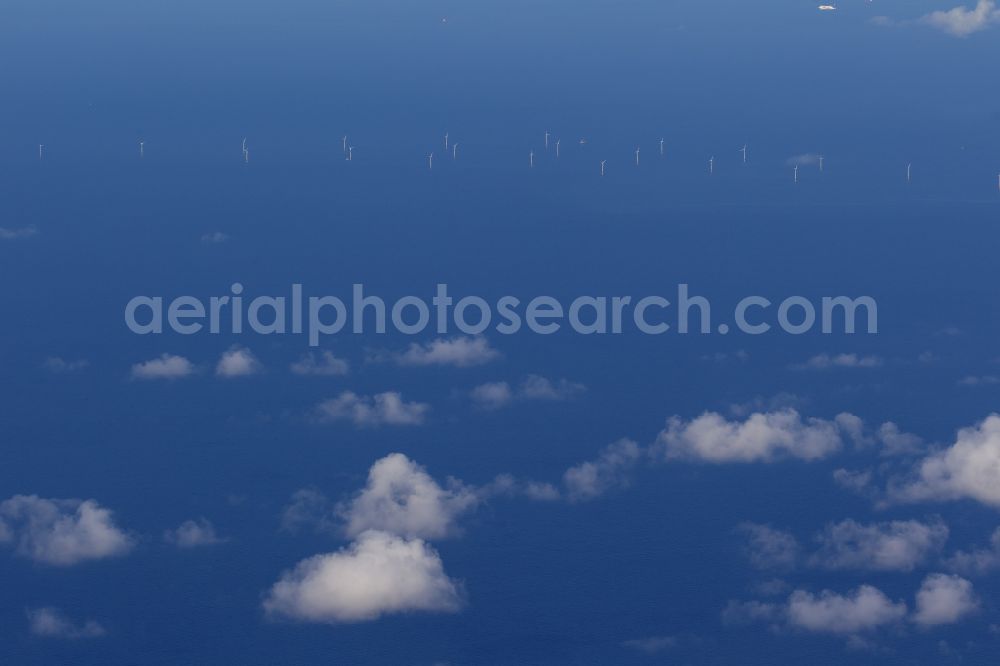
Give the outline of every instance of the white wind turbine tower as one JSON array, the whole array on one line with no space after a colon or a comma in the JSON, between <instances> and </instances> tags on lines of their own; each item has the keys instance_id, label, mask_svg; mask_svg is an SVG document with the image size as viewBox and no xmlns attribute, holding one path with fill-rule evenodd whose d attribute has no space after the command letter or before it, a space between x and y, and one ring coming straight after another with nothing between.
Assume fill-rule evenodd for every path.
<instances>
[{"instance_id":1,"label":"white wind turbine tower","mask_svg":"<svg viewBox=\"0 0 1000 666\"><path fill-rule=\"evenodd\" d=\"M602 160L601 162L600 160L600 175L603 177L605 174L606 160Z\"/></svg>"},{"instance_id":2,"label":"white wind turbine tower","mask_svg":"<svg viewBox=\"0 0 1000 666\"><path fill-rule=\"evenodd\" d=\"M546 131L544 135L544 149L547 151L549 147L549 142L550 132Z\"/></svg>"},{"instance_id":3,"label":"white wind turbine tower","mask_svg":"<svg viewBox=\"0 0 1000 666\"><path fill-rule=\"evenodd\" d=\"M714 174L714 156L712 156L709 161L709 170L710 174Z\"/></svg>"},{"instance_id":4,"label":"white wind turbine tower","mask_svg":"<svg viewBox=\"0 0 1000 666\"><path fill-rule=\"evenodd\" d=\"M906 176L907 183L911 183L912 167L912 163L908 163L907 165Z\"/></svg>"},{"instance_id":5,"label":"white wind turbine tower","mask_svg":"<svg viewBox=\"0 0 1000 666\"><path fill-rule=\"evenodd\" d=\"M529 168L533 168L534 164L534 153L533 148L529 153Z\"/></svg>"},{"instance_id":6,"label":"white wind turbine tower","mask_svg":"<svg viewBox=\"0 0 1000 666\"><path fill-rule=\"evenodd\" d=\"M793 181L794 183L798 183L799 164L795 164L794 169L793 174L794 172Z\"/></svg>"},{"instance_id":7,"label":"white wind turbine tower","mask_svg":"<svg viewBox=\"0 0 1000 666\"><path fill-rule=\"evenodd\" d=\"M637 167L639 166L640 162L640 149L638 146L635 151L635 162Z\"/></svg>"},{"instance_id":8,"label":"white wind turbine tower","mask_svg":"<svg viewBox=\"0 0 1000 666\"><path fill-rule=\"evenodd\" d=\"M430 153L428 156L428 164L429 170L433 170L433 161L434 153Z\"/></svg>"},{"instance_id":9,"label":"white wind turbine tower","mask_svg":"<svg viewBox=\"0 0 1000 666\"><path fill-rule=\"evenodd\" d=\"M447 131L444 135L444 149L446 153L449 149L449 134Z\"/></svg>"},{"instance_id":10,"label":"white wind turbine tower","mask_svg":"<svg viewBox=\"0 0 1000 666\"><path fill-rule=\"evenodd\" d=\"M555 142L555 155L557 159L559 158L560 154L560 149L561 139L557 139Z\"/></svg>"},{"instance_id":11,"label":"white wind turbine tower","mask_svg":"<svg viewBox=\"0 0 1000 666\"><path fill-rule=\"evenodd\" d=\"M139 142L139 152L140 158L141 160L144 156L144 140L140 139Z\"/></svg>"},{"instance_id":12,"label":"white wind turbine tower","mask_svg":"<svg viewBox=\"0 0 1000 666\"><path fill-rule=\"evenodd\" d=\"M459 144L457 143L456 143L452 145L452 150L453 160L457 160L457 149Z\"/></svg>"},{"instance_id":13,"label":"white wind turbine tower","mask_svg":"<svg viewBox=\"0 0 1000 666\"><path fill-rule=\"evenodd\" d=\"M38 152L39 160L42 160L43 153L43 149L44 145L39 143L38 148Z\"/></svg>"},{"instance_id":14,"label":"white wind turbine tower","mask_svg":"<svg viewBox=\"0 0 1000 666\"><path fill-rule=\"evenodd\" d=\"M748 148L747 144L743 144L745 145L739 150L742 154L743 164L747 164L748 154Z\"/></svg>"},{"instance_id":15,"label":"white wind turbine tower","mask_svg":"<svg viewBox=\"0 0 1000 666\"><path fill-rule=\"evenodd\" d=\"M343 151L346 155L347 151L347 139L349 138L345 134L342 138L342 143Z\"/></svg>"},{"instance_id":16,"label":"white wind turbine tower","mask_svg":"<svg viewBox=\"0 0 1000 666\"><path fill-rule=\"evenodd\" d=\"M662 158L665 154L665 141L662 137L659 140L659 153Z\"/></svg>"},{"instance_id":17,"label":"white wind turbine tower","mask_svg":"<svg viewBox=\"0 0 1000 666\"><path fill-rule=\"evenodd\" d=\"M818 159L819 165L819 171L822 172L824 171L824 157L823 155L819 155Z\"/></svg>"},{"instance_id":18,"label":"white wind turbine tower","mask_svg":"<svg viewBox=\"0 0 1000 666\"><path fill-rule=\"evenodd\" d=\"M346 161L352 161L353 159L353 152L354 146L347 146L347 154Z\"/></svg>"}]
</instances>

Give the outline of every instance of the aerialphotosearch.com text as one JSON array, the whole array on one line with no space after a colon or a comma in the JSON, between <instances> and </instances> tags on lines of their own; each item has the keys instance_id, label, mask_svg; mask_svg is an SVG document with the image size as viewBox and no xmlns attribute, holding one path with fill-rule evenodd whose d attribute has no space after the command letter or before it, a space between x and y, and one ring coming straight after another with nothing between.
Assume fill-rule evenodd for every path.
<instances>
[{"instance_id":1,"label":"aerialphotosearch.com text","mask_svg":"<svg viewBox=\"0 0 1000 666\"><path fill-rule=\"evenodd\" d=\"M491 330L506 336L526 331L546 336L565 329L584 335L621 334L633 331L650 335L677 333L762 335L773 331L796 335L814 331L830 333L878 333L877 302L870 296L787 297L777 301L760 296L747 296L738 301L727 320L713 323L713 308L707 297L691 294L688 284L678 284L671 298L660 295L630 296L582 295L570 300L541 295L526 299L507 295L492 301L474 295L452 296L447 284L438 284L431 298L409 295L391 301L367 292L363 284L352 284L350 297L304 295L302 284L293 284L286 296L261 295L250 297L241 283L234 283L227 294L205 299L187 295L168 299L161 296L135 296L126 305L124 313L127 326L134 334L147 335L168 332L187 335L203 333L278 335L283 334L307 335L309 346L319 346L324 337L342 334L383 334L392 331L407 335L422 334L429 329L438 334L461 333L475 336Z\"/></svg>"}]
</instances>

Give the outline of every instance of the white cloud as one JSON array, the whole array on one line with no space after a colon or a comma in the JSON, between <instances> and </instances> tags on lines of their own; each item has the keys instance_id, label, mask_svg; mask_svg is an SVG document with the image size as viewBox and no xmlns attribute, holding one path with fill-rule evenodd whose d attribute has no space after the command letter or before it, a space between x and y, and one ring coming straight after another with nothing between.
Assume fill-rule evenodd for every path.
<instances>
[{"instance_id":1,"label":"white cloud","mask_svg":"<svg viewBox=\"0 0 1000 666\"><path fill-rule=\"evenodd\" d=\"M893 602L881 591L869 585L863 585L847 595L841 595L827 590L818 595L800 590L796 591L789 597L785 611L788 624L793 627L814 633L857 634L900 622L908 614L905 602Z\"/></svg>"},{"instance_id":2,"label":"white cloud","mask_svg":"<svg viewBox=\"0 0 1000 666\"><path fill-rule=\"evenodd\" d=\"M283 574L267 595L264 604L265 611L272 617L319 623L342 623L372 620L384 615L408 612L457 612L462 606L461 586L446 575L439 554L421 539L407 539L377 531L368 531L359 535L357 541L338 552L314 556L299 563L294 569Z\"/></svg>"},{"instance_id":3,"label":"white cloud","mask_svg":"<svg viewBox=\"0 0 1000 666\"><path fill-rule=\"evenodd\" d=\"M790 157L786 160L786 164L790 166L807 166L818 165L822 156L816 153L807 153Z\"/></svg>"},{"instance_id":4,"label":"white cloud","mask_svg":"<svg viewBox=\"0 0 1000 666\"><path fill-rule=\"evenodd\" d=\"M940 551L948 537L949 531L946 525L939 521L927 523L916 521L895 521L862 525L850 519L829 526L818 536L819 550L809 559L812 565L830 569L852 569L908 572L925 562L929 556Z\"/></svg>"},{"instance_id":5,"label":"white cloud","mask_svg":"<svg viewBox=\"0 0 1000 666\"><path fill-rule=\"evenodd\" d=\"M427 404L415 402L405 402L399 392L384 392L371 397L358 395L349 391L345 391L335 398L320 403L316 409L316 415L319 421L324 422L349 421L359 427L375 427L383 425L394 425L398 426L422 424L430 408Z\"/></svg>"},{"instance_id":6,"label":"white cloud","mask_svg":"<svg viewBox=\"0 0 1000 666\"><path fill-rule=\"evenodd\" d=\"M492 361L500 357L500 353L491 347L489 341L483 337L457 337L450 339L440 338L424 344L412 343L406 351L397 355L396 360L400 365L409 366L423 366L438 365L460 367L468 367L481 365Z\"/></svg>"},{"instance_id":7,"label":"white cloud","mask_svg":"<svg viewBox=\"0 0 1000 666\"><path fill-rule=\"evenodd\" d=\"M841 487L854 493L863 495L870 494L872 490L873 474L872 470L850 470L841 468L834 470L833 475L834 481Z\"/></svg>"},{"instance_id":8,"label":"white cloud","mask_svg":"<svg viewBox=\"0 0 1000 666\"><path fill-rule=\"evenodd\" d=\"M33 226L29 226L27 227L12 229L0 227L0 241L7 240L17 240L31 237L37 234L37 229Z\"/></svg>"},{"instance_id":9,"label":"white cloud","mask_svg":"<svg viewBox=\"0 0 1000 666\"><path fill-rule=\"evenodd\" d=\"M223 353L216 367L216 376L228 378L245 377L257 374L263 369L260 363L249 349L235 346Z\"/></svg>"},{"instance_id":10,"label":"white cloud","mask_svg":"<svg viewBox=\"0 0 1000 666\"><path fill-rule=\"evenodd\" d=\"M443 538L455 534L457 517L478 505L479 499L476 492L451 478L446 488L441 486L419 465L400 453L393 453L375 462L370 469L366 485L348 504L341 508L341 513L346 522L345 530L348 536L353 537L371 529L403 536L431 539Z\"/></svg>"},{"instance_id":11,"label":"white cloud","mask_svg":"<svg viewBox=\"0 0 1000 666\"><path fill-rule=\"evenodd\" d=\"M471 398L476 405L484 409L488 409L492 410L499 409L511 403L514 399L514 394L510 386L507 382L493 382L480 385L474 388L471 392Z\"/></svg>"},{"instance_id":12,"label":"white cloud","mask_svg":"<svg viewBox=\"0 0 1000 666\"><path fill-rule=\"evenodd\" d=\"M783 409L773 412L752 414L743 421L729 421L716 412L707 412L691 421L685 421L678 417L669 418L666 428L659 433L653 448L668 460L686 459L715 463L732 463L769 462L786 457L811 461L828 457L843 447L842 429L838 422L814 418L803 419L795 409Z\"/></svg>"},{"instance_id":13,"label":"white cloud","mask_svg":"<svg viewBox=\"0 0 1000 666\"><path fill-rule=\"evenodd\" d=\"M902 432L894 422L885 422L880 427L876 434L878 440L882 445L880 455L887 457L891 456L910 455L922 452L924 448L924 442L920 437L909 433Z\"/></svg>"},{"instance_id":14,"label":"white cloud","mask_svg":"<svg viewBox=\"0 0 1000 666\"><path fill-rule=\"evenodd\" d=\"M70 619L56 609L48 607L33 609L28 609L27 615L31 634L39 637L65 639L73 639L94 638L103 636L107 633L104 627L97 622L92 620L77 622Z\"/></svg>"},{"instance_id":15,"label":"white cloud","mask_svg":"<svg viewBox=\"0 0 1000 666\"><path fill-rule=\"evenodd\" d=\"M1000 527L991 536L989 548L979 548L969 551L959 551L947 560L948 568L963 574L972 575L981 575L1000 569Z\"/></svg>"},{"instance_id":16,"label":"white cloud","mask_svg":"<svg viewBox=\"0 0 1000 666\"><path fill-rule=\"evenodd\" d=\"M611 488L625 485L629 482L627 474L640 458L643 452L635 441L622 439L606 447L600 454L596 460L584 462L567 469L562 479L570 501L588 500L599 496Z\"/></svg>"},{"instance_id":17,"label":"white cloud","mask_svg":"<svg viewBox=\"0 0 1000 666\"><path fill-rule=\"evenodd\" d=\"M287 505L282 514L281 525L282 530L294 533L306 527L311 527L320 533L333 530L333 507L329 499L317 489L307 488L296 491L291 498L291 502Z\"/></svg>"},{"instance_id":18,"label":"white cloud","mask_svg":"<svg viewBox=\"0 0 1000 666\"><path fill-rule=\"evenodd\" d=\"M1000 415L992 414L977 425L959 430L955 443L946 449L932 454L919 461L911 478L894 482L889 490L890 496L898 501L907 502L938 500L972 499L1000 509Z\"/></svg>"},{"instance_id":19,"label":"white cloud","mask_svg":"<svg viewBox=\"0 0 1000 666\"><path fill-rule=\"evenodd\" d=\"M523 398L529 400L550 400L557 401L571 398L585 391L585 387L581 384L562 379L557 382L553 382L546 378L538 375L529 375L522 383L519 390L519 395Z\"/></svg>"},{"instance_id":20,"label":"white cloud","mask_svg":"<svg viewBox=\"0 0 1000 666\"><path fill-rule=\"evenodd\" d=\"M822 370L834 368L871 368L880 367L883 363L883 358L873 355L863 356L853 353L829 354L823 353L812 357L804 363L792 366L797 369L805 369Z\"/></svg>"},{"instance_id":21,"label":"white cloud","mask_svg":"<svg viewBox=\"0 0 1000 666\"><path fill-rule=\"evenodd\" d=\"M345 360L338 358L330 351L322 351L318 355L311 352L304 355L301 359L290 366L291 371L295 374L300 375L327 376L341 376L349 374L349 363Z\"/></svg>"},{"instance_id":22,"label":"white cloud","mask_svg":"<svg viewBox=\"0 0 1000 666\"><path fill-rule=\"evenodd\" d=\"M230 237L226 234L219 231L204 234L201 238L201 242L208 244L217 244L224 243L229 240Z\"/></svg>"},{"instance_id":23,"label":"white cloud","mask_svg":"<svg viewBox=\"0 0 1000 666\"><path fill-rule=\"evenodd\" d=\"M161 379L172 380L187 377L195 373L195 367L188 359L176 355L164 354L160 357L146 362L134 364L131 369L131 376L136 379L146 380Z\"/></svg>"},{"instance_id":24,"label":"white cloud","mask_svg":"<svg viewBox=\"0 0 1000 666\"><path fill-rule=\"evenodd\" d=\"M675 637L669 636L653 636L644 638L623 641L623 646L632 649L651 655L658 654L676 646L678 641Z\"/></svg>"},{"instance_id":25,"label":"white cloud","mask_svg":"<svg viewBox=\"0 0 1000 666\"><path fill-rule=\"evenodd\" d=\"M991 386L1000 383L1000 377L993 375L988 375L974 376L970 375L962 378L957 382L959 386L966 387L972 387Z\"/></svg>"},{"instance_id":26,"label":"white cloud","mask_svg":"<svg viewBox=\"0 0 1000 666\"><path fill-rule=\"evenodd\" d=\"M133 539L115 525L111 512L93 500L57 499L46 499L35 496L17 495L0 503L0 543L13 543L17 554L40 563L56 566L69 566L85 561L125 555L134 545Z\"/></svg>"},{"instance_id":27,"label":"white cloud","mask_svg":"<svg viewBox=\"0 0 1000 666\"><path fill-rule=\"evenodd\" d=\"M89 366L89 361L82 359L72 361L68 361L58 357L48 357L42 365L45 369L54 374L67 374L81 371Z\"/></svg>"},{"instance_id":28,"label":"white cloud","mask_svg":"<svg viewBox=\"0 0 1000 666\"><path fill-rule=\"evenodd\" d=\"M994 0L980 0L972 10L965 6L959 6L946 11L936 11L922 17L920 21L925 24L941 30L954 36L963 38L983 30L1000 21L1000 13Z\"/></svg>"},{"instance_id":29,"label":"white cloud","mask_svg":"<svg viewBox=\"0 0 1000 666\"><path fill-rule=\"evenodd\" d=\"M165 541L180 548L186 549L223 543L226 540L218 536L212 523L203 517L197 520L187 520L175 529L167 530L164 534Z\"/></svg>"},{"instance_id":30,"label":"white cloud","mask_svg":"<svg viewBox=\"0 0 1000 666\"><path fill-rule=\"evenodd\" d=\"M915 623L927 627L955 623L978 609L979 603L975 596L972 585L969 581L955 575L933 574L926 578L916 596L916 609L912 618Z\"/></svg>"},{"instance_id":31,"label":"white cloud","mask_svg":"<svg viewBox=\"0 0 1000 666\"><path fill-rule=\"evenodd\" d=\"M511 387L507 382L496 382L483 384L474 388L471 393L472 400L480 407L486 409L498 409L508 405L515 401L560 401L572 399L587 389L584 385L564 379L554 382L544 377L532 374L527 376L516 389Z\"/></svg>"},{"instance_id":32,"label":"white cloud","mask_svg":"<svg viewBox=\"0 0 1000 666\"><path fill-rule=\"evenodd\" d=\"M773 569L787 570L795 567L799 557L799 544L793 535L785 531L776 529L768 525L752 523L743 523L738 529L747 536L746 552L753 567L764 570Z\"/></svg>"}]
</instances>

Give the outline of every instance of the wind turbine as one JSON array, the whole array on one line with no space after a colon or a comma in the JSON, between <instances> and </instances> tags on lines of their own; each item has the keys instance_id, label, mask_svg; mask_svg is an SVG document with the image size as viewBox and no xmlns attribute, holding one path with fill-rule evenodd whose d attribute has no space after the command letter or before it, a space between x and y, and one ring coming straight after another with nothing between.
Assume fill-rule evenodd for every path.
<instances>
[{"instance_id":1,"label":"wind turbine","mask_svg":"<svg viewBox=\"0 0 1000 666\"><path fill-rule=\"evenodd\" d=\"M907 165L906 176L907 183L911 183L912 167L912 163L908 163Z\"/></svg>"},{"instance_id":2,"label":"wind turbine","mask_svg":"<svg viewBox=\"0 0 1000 666\"><path fill-rule=\"evenodd\" d=\"M435 154L431 153L428 156L428 162L429 170L433 170L433 159L434 155Z\"/></svg>"},{"instance_id":3,"label":"wind turbine","mask_svg":"<svg viewBox=\"0 0 1000 666\"><path fill-rule=\"evenodd\" d=\"M820 172L823 172L824 168L824 156L820 155L818 159Z\"/></svg>"},{"instance_id":4,"label":"wind turbine","mask_svg":"<svg viewBox=\"0 0 1000 666\"><path fill-rule=\"evenodd\" d=\"M637 167L639 166L640 162L640 149L638 146L635 151L635 162Z\"/></svg>"},{"instance_id":5,"label":"wind turbine","mask_svg":"<svg viewBox=\"0 0 1000 666\"><path fill-rule=\"evenodd\" d=\"M38 149L39 160L42 160L43 150L43 144L39 144Z\"/></svg>"},{"instance_id":6,"label":"wind turbine","mask_svg":"<svg viewBox=\"0 0 1000 666\"><path fill-rule=\"evenodd\" d=\"M600 174L602 177L606 174L605 173L606 160L602 160L601 162L600 160Z\"/></svg>"},{"instance_id":7,"label":"wind turbine","mask_svg":"<svg viewBox=\"0 0 1000 666\"><path fill-rule=\"evenodd\" d=\"M144 156L144 140L140 139L139 142L139 150L140 158L141 160Z\"/></svg>"},{"instance_id":8,"label":"wind turbine","mask_svg":"<svg viewBox=\"0 0 1000 666\"><path fill-rule=\"evenodd\" d=\"M555 143L555 154L557 159L559 158L560 154L560 147L561 139L557 139Z\"/></svg>"},{"instance_id":9,"label":"wind turbine","mask_svg":"<svg viewBox=\"0 0 1000 666\"><path fill-rule=\"evenodd\" d=\"M449 134L447 131L444 135L444 150L447 152L449 149Z\"/></svg>"},{"instance_id":10,"label":"wind turbine","mask_svg":"<svg viewBox=\"0 0 1000 666\"><path fill-rule=\"evenodd\" d=\"M342 140L343 152L347 154L348 148L347 143L347 139L348 139L347 135L342 136Z\"/></svg>"},{"instance_id":11,"label":"wind turbine","mask_svg":"<svg viewBox=\"0 0 1000 666\"><path fill-rule=\"evenodd\" d=\"M714 174L714 156L712 156L709 161L709 170L710 174Z\"/></svg>"},{"instance_id":12,"label":"wind turbine","mask_svg":"<svg viewBox=\"0 0 1000 666\"><path fill-rule=\"evenodd\" d=\"M347 146L347 155L346 160L348 161L352 161L353 159L353 146Z\"/></svg>"},{"instance_id":13,"label":"wind turbine","mask_svg":"<svg viewBox=\"0 0 1000 666\"><path fill-rule=\"evenodd\" d=\"M739 150L742 154L743 162L745 165L747 162L748 152L748 148L747 144L743 144L745 145Z\"/></svg>"},{"instance_id":14,"label":"wind turbine","mask_svg":"<svg viewBox=\"0 0 1000 666\"><path fill-rule=\"evenodd\" d=\"M457 149L459 144L457 143L456 143L452 145L452 148L453 160L457 160Z\"/></svg>"},{"instance_id":15,"label":"wind turbine","mask_svg":"<svg viewBox=\"0 0 1000 666\"><path fill-rule=\"evenodd\" d=\"M796 164L794 167L794 183L798 183L798 179L799 165Z\"/></svg>"},{"instance_id":16,"label":"wind turbine","mask_svg":"<svg viewBox=\"0 0 1000 666\"><path fill-rule=\"evenodd\" d=\"M529 153L529 168L533 168L534 164L534 153L533 148Z\"/></svg>"},{"instance_id":17,"label":"wind turbine","mask_svg":"<svg viewBox=\"0 0 1000 666\"><path fill-rule=\"evenodd\" d=\"M546 131L544 135L544 149L547 151L549 147L549 142L550 132Z\"/></svg>"},{"instance_id":18,"label":"wind turbine","mask_svg":"<svg viewBox=\"0 0 1000 666\"><path fill-rule=\"evenodd\" d=\"M665 153L665 141L662 137L659 140L659 152L661 157L663 157Z\"/></svg>"}]
</instances>

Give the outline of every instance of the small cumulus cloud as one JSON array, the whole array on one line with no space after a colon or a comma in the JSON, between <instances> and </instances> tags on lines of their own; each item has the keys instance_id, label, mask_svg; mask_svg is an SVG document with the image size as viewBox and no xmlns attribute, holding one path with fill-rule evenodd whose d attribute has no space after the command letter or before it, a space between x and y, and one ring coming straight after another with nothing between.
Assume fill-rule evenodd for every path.
<instances>
[{"instance_id":1,"label":"small cumulus cloud","mask_svg":"<svg viewBox=\"0 0 1000 666\"><path fill-rule=\"evenodd\" d=\"M670 636L652 636L643 638L627 640L622 643L624 647L638 651L648 655L653 655L661 653L675 647L678 642L676 637Z\"/></svg>"},{"instance_id":2,"label":"small cumulus cloud","mask_svg":"<svg viewBox=\"0 0 1000 666\"><path fill-rule=\"evenodd\" d=\"M968 551L960 551L951 556L946 562L947 569L966 575L984 575L1000 569L1000 527L992 534L988 548L978 548Z\"/></svg>"},{"instance_id":3,"label":"small cumulus cloud","mask_svg":"<svg viewBox=\"0 0 1000 666\"><path fill-rule=\"evenodd\" d=\"M636 442L628 439L622 439L606 447L595 460L581 463L567 469L563 476L563 482L568 498L572 501L581 501L593 499L613 488L627 486L629 482L628 474L643 455L643 451Z\"/></svg>"},{"instance_id":4,"label":"small cumulus cloud","mask_svg":"<svg viewBox=\"0 0 1000 666\"><path fill-rule=\"evenodd\" d=\"M823 353L812 357L803 363L791 366L795 369L804 370L823 370L835 368L876 368L883 366L883 358L874 355L862 356L855 353L849 353L833 354Z\"/></svg>"},{"instance_id":5,"label":"small cumulus cloud","mask_svg":"<svg viewBox=\"0 0 1000 666\"><path fill-rule=\"evenodd\" d=\"M862 524L852 520L845 520L828 526L817 538L819 549L810 559L810 565L828 569L845 569L908 572L925 563L930 557L940 552L949 536L949 529L943 522L937 520L925 523L915 520Z\"/></svg>"},{"instance_id":6,"label":"small cumulus cloud","mask_svg":"<svg viewBox=\"0 0 1000 666\"><path fill-rule=\"evenodd\" d=\"M168 354L165 353L158 358L135 364L131 367L131 378L141 380L155 380L159 379L174 380L190 376L196 372L195 366L187 359L181 356Z\"/></svg>"},{"instance_id":7,"label":"small cumulus cloud","mask_svg":"<svg viewBox=\"0 0 1000 666\"><path fill-rule=\"evenodd\" d=\"M515 387L506 382L489 382L475 387L470 394L473 401L480 408L490 410L498 409L519 401L562 401L571 399L586 391L586 387L582 384L564 379L553 381L541 376L532 374Z\"/></svg>"},{"instance_id":8,"label":"small cumulus cloud","mask_svg":"<svg viewBox=\"0 0 1000 666\"><path fill-rule=\"evenodd\" d=\"M263 371L263 367L252 352L248 349L238 346L234 346L222 354L216 366L215 374L219 377L226 378L236 378L256 375Z\"/></svg>"},{"instance_id":9,"label":"small cumulus cloud","mask_svg":"<svg viewBox=\"0 0 1000 666\"><path fill-rule=\"evenodd\" d=\"M888 490L889 498L899 502L909 502L971 499L996 508L1000 508L1000 415L992 414L977 425L959 430L954 443L919 460L909 475L891 480Z\"/></svg>"},{"instance_id":10,"label":"small cumulus cloud","mask_svg":"<svg viewBox=\"0 0 1000 666\"><path fill-rule=\"evenodd\" d=\"M324 351L317 353L311 352L304 355L289 367L295 375L310 376L341 376L349 374L350 368L348 361L339 358L329 351Z\"/></svg>"},{"instance_id":11,"label":"small cumulus cloud","mask_svg":"<svg viewBox=\"0 0 1000 666\"><path fill-rule=\"evenodd\" d=\"M9 228L0 227L0 241L9 241L29 238L35 236L38 232L34 226L30 226L26 227L13 229Z\"/></svg>"},{"instance_id":12,"label":"small cumulus cloud","mask_svg":"<svg viewBox=\"0 0 1000 666\"><path fill-rule=\"evenodd\" d=\"M412 343L406 351L391 356L400 366L450 366L463 368L482 365L500 358L500 353L492 347L486 337L457 337L449 339L440 338L424 344Z\"/></svg>"},{"instance_id":13,"label":"small cumulus cloud","mask_svg":"<svg viewBox=\"0 0 1000 666\"><path fill-rule=\"evenodd\" d=\"M920 18L919 21L924 24L943 31L953 36L963 38L984 30L993 25L1000 23L1000 13L994 0L979 0L977 4L971 9L965 6L958 6L948 10L941 10L930 13Z\"/></svg>"},{"instance_id":14,"label":"small cumulus cloud","mask_svg":"<svg viewBox=\"0 0 1000 666\"><path fill-rule=\"evenodd\" d=\"M203 235L201 238L202 243L209 244L219 244L227 242L230 238L227 234L219 231L215 231Z\"/></svg>"},{"instance_id":15,"label":"small cumulus cloud","mask_svg":"<svg viewBox=\"0 0 1000 666\"><path fill-rule=\"evenodd\" d=\"M347 421L358 427L376 427L384 425L401 426L421 425L424 421L431 407L424 403L404 401L400 392L385 392L370 396L359 395L349 391L343 391L339 396L320 403L315 410L315 419L322 423L329 423Z\"/></svg>"},{"instance_id":16,"label":"small cumulus cloud","mask_svg":"<svg viewBox=\"0 0 1000 666\"><path fill-rule=\"evenodd\" d=\"M219 544L227 541L218 535L212 523L203 517L196 520L187 520L174 529L168 530L164 533L164 540L168 543L182 549L188 549Z\"/></svg>"},{"instance_id":17,"label":"small cumulus cloud","mask_svg":"<svg viewBox=\"0 0 1000 666\"><path fill-rule=\"evenodd\" d=\"M844 442L845 430L836 419L832 421L816 418L804 418L793 408L770 412L752 414L742 421L732 421L715 412L707 412L690 421L675 417L668 419L666 428L660 432L653 448L657 454L667 460L690 460L714 463L737 463L770 462L783 458L794 458L810 461L826 458L842 449Z\"/></svg>"},{"instance_id":18,"label":"small cumulus cloud","mask_svg":"<svg viewBox=\"0 0 1000 666\"><path fill-rule=\"evenodd\" d=\"M134 539L116 526L111 511L99 505L95 500L47 499L36 496L17 495L0 503L0 545L5 543L13 546L16 554L42 564L62 567L75 565L85 561L117 557L127 554L134 546Z\"/></svg>"},{"instance_id":19,"label":"small cumulus cloud","mask_svg":"<svg viewBox=\"0 0 1000 666\"><path fill-rule=\"evenodd\" d=\"M957 382L958 385L962 387L976 387L991 386L1000 384L1000 377L993 375L970 375L964 377Z\"/></svg>"},{"instance_id":20,"label":"small cumulus cloud","mask_svg":"<svg viewBox=\"0 0 1000 666\"><path fill-rule=\"evenodd\" d=\"M106 629L96 621L90 620L79 622L71 619L55 608L44 607L27 610L27 616L30 633L36 637L72 640L102 637L107 633Z\"/></svg>"},{"instance_id":21,"label":"small cumulus cloud","mask_svg":"<svg viewBox=\"0 0 1000 666\"><path fill-rule=\"evenodd\" d=\"M445 486L440 485L419 465L401 453L392 453L375 462L369 470L366 486L339 511L346 522L345 531L350 538L369 530L375 530L410 537L438 539L454 535L457 530L456 521L463 514L476 507L481 500L476 492L455 479L448 479Z\"/></svg>"},{"instance_id":22,"label":"small cumulus cloud","mask_svg":"<svg viewBox=\"0 0 1000 666\"><path fill-rule=\"evenodd\" d=\"M69 374L81 371L89 367L89 363L86 359L66 360L59 357L47 357L43 363L43 368L54 374Z\"/></svg>"},{"instance_id":23,"label":"small cumulus cloud","mask_svg":"<svg viewBox=\"0 0 1000 666\"><path fill-rule=\"evenodd\" d=\"M916 624L927 627L957 623L962 619L978 610L979 602L969 581L958 576L945 574L931 574L924 581L916 596L916 609L912 619Z\"/></svg>"},{"instance_id":24,"label":"small cumulus cloud","mask_svg":"<svg viewBox=\"0 0 1000 666\"><path fill-rule=\"evenodd\" d=\"M739 531L747 537L746 552L752 566L762 570L790 570L796 566L800 555L800 547L796 538L787 531L776 529L769 525L746 522L739 526Z\"/></svg>"},{"instance_id":25,"label":"small cumulus cloud","mask_svg":"<svg viewBox=\"0 0 1000 666\"><path fill-rule=\"evenodd\" d=\"M268 615L276 619L332 624L371 621L385 615L415 612L455 612L461 609L463 596L461 584L446 575L440 556L434 548L420 539L410 539L374 530L361 533L355 541L337 552L319 555L304 560L282 575L269 591L263 605Z\"/></svg>"}]
</instances>

